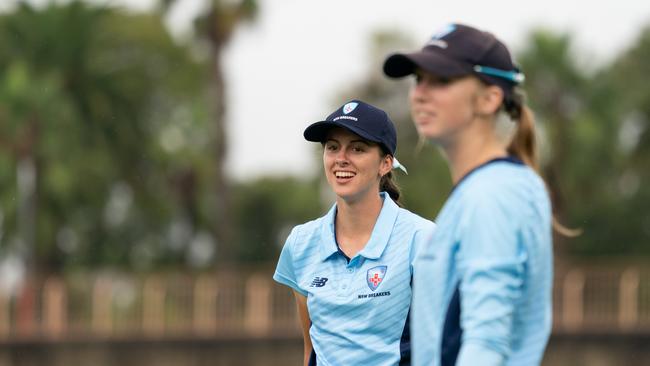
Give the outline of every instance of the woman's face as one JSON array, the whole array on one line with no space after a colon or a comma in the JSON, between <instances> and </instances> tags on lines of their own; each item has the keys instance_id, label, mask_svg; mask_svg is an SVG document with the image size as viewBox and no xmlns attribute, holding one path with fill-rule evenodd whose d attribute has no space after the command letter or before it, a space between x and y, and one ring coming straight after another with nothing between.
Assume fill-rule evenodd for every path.
<instances>
[{"instance_id":1,"label":"woman's face","mask_svg":"<svg viewBox=\"0 0 650 366\"><path fill-rule=\"evenodd\" d=\"M416 74L416 82L410 92L409 96L411 115L419 134L425 138L444 145L453 141L455 137L465 127L472 122L476 114L475 110L476 98L482 85L479 80L471 76L454 79L446 79L418 70Z\"/></svg>"},{"instance_id":2,"label":"woman's face","mask_svg":"<svg viewBox=\"0 0 650 366\"><path fill-rule=\"evenodd\" d=\"M333 128L329 132L324 145L323 161L326 178L336 195L349 202L357 201L369 195L378 193L380 178L391 170L392 162L392 157L388 155L384 156L378 144L370 142L344 128Z\"/></svg>"}]
</instances>

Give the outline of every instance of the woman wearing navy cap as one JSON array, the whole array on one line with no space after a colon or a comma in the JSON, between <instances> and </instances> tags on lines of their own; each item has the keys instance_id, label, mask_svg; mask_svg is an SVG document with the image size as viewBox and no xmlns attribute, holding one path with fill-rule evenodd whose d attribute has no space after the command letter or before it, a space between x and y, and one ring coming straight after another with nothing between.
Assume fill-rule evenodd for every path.
<instances>
[{"instance_id":1,"label":"woman wearing navy cap","mask_svg":"<svg viewBox=\"0 0 650 366\"><path fill-rule=\"evenodd\" d=\"M305 140L322 143L324 172L328 183L336 196L336 202L325 216L295 227L284 244L273 279L293 289L296 298L304 337L305 365L401 365L410 363L409 323L408 319L411 301L411 277L416 248L429 237L434 227L433 223L399 207L399 190L392 180L392 168L400 166L395 158L396 134L394 126L385 112L363 102L356 100L345 104L322 121L310 125L304 132Z\"/></svg>"},{"instance_id":2,"label":"woman wearing navy cap","mask_svg":"<svg viewBox=\"0 0 650 366\"><path fill-rule=\"evenodd\" d=\"M409 98L412 118L420 135L439 146L448 160L454 187L437 219L438 228L429 242L420 251L415 265L412 333L414 365L527 365L540 365L551 329L552 253L552 220L551 207L545 184L537 173L533 114L525 104L518 86L525 79L513 63L507 47L491 34L462 24L452 24L439 31L419 52L390 55L384 63L384 72L390 77L416 76ZM500 135L498 124L512 124L509 136Z\"/></svg>"}]
</instances>

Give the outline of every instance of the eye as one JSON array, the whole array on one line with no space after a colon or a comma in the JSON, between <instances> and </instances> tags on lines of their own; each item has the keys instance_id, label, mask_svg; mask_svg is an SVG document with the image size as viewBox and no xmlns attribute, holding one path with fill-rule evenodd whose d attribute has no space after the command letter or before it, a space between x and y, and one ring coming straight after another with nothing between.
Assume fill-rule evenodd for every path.
<instances>
[{"instance_id":1,"label":"eye","mask_svg":"<svg viewBox=\"0 0 650 366\"><path fill-rule=\"evenodd\" d=\"M452 83L453 80L451 78L443 77L439 77L441 78L437 78L437 84L440 85L447 85L451 83Z\"/></svg>"},{"instance_id":2,"label":"eye","mask_svg":"<svg viewBox=\"0 0 650 366\"><path fill-rule=\"evenodd\" d=\"M417 86L423 83L427 86L432 87L441 87L446 86L454 82L454 79L447 77L441 77L430 75L425 75L418 73L414 75L414 78Z\"/></svg>"},{"instance_id":3,"label":"eye","mask_svg":"<svg viewBox=\"0 0 650 366\"><path fill-rule=\"evenodd\" d=\"M336 151L338 149L338 145L337 145L334 143L326 143L325 146L325 150L330 151Z\"/></svg>"},{"instance_id":4,"label":"eye","mask_svg":"<svg viewBox=\"0 0 650 366\"><path fill-rule=\"evenodd\" d=\"M361 144L357 144L352 146L351 149L353 152L360 153L365 152L365 146Z\"/></svg>"}]
</instances>

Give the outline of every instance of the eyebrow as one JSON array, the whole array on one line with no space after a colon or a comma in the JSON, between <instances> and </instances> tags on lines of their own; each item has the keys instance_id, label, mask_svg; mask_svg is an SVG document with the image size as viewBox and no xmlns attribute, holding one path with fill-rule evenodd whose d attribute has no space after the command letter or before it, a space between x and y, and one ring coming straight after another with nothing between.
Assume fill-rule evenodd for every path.
<instances>
[{"instance_id":1,"label":"eyebrow","mask_svg":"<svg viewBox=\"0 0 650 366\"><path fill-rule=\"evenodd\" d=\"M371 146L371 143L368 141L361 139L356 139L358 140L353 140L349 142L351 143L355 143L359 142L369 146ZM325 140L325 142L332 141L340 144L340 141L337 140L333 138L329 138Z\"/></svg>"}]
</instances>

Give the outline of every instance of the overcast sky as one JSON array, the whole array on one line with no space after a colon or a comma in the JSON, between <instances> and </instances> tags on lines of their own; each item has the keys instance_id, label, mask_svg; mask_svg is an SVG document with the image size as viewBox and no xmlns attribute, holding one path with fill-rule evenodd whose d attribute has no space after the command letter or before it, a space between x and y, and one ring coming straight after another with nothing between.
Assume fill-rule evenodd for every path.
<instances>
[{"instance_id":1,"label":"overcast sky","mask_svg":"<svg viewBox=\"0 0 650 366\"><path fill-rule=\"evenodd\" d=\"M495 1L489 2L473 0L439 1L387 0L267 0L261 2L260 16L256 24L240 31L234 39L228 54L227 72L230 89L231 144L229 169L234 176L241 179L267 174L307 174L321 168L313 163L309 143L303 140L302 131L308 123L321 119L331 112L333 100L338 92L370 73L382 70L367 70L370 34L376 29L400 29L422 45L433 32L448 22L463 22L493 32L515 51L521 47L528 30L535 26L545 26L560 31L573 32L578 50L584 57L581 62L605 63L633 42L642 26L650 23L650 4L647 0L589 1L546 0L542 1Z\"/></svg>"},{"instance_id":2,"label":"overcast sky","mask_svg":"<svg viewBox=\"0 0 650 366\"><path fill-rule=\"evenodd\" d=\"M602 64L630 45L638 35L641 27L650 23L650 3L646 0L593 1L541 0L536 1L506 0L486 2L474 0L434 1L391 0L259 0L260 12L256 23L239 29L226 52L226 76L229 88L228 95L230 134L229 170L236 179L246 179L268 174L310 174L319 169L311 159L309 143L302 139L302 130L311 122L321 119L331 112L333 101L338 92L372 72L367 54L370 35L376 29L399 29L419 43L424 43L433 32L448 22L462 22L493 32L515 52L520 49L527 33L531 28L539 26L573 33L581 62L592 67ZM201 8L206 0L179 0L168 22L175 33L181 35L189 29L189 21ZM92 0L127 5L134 9L147 9L157 0Z\"/></svg>"}]
</instances>

